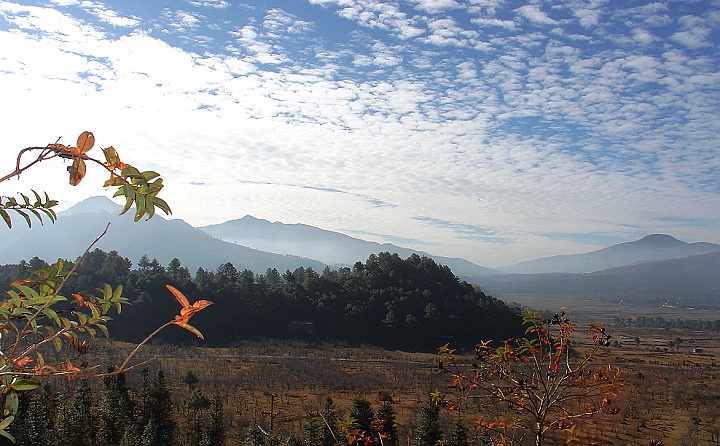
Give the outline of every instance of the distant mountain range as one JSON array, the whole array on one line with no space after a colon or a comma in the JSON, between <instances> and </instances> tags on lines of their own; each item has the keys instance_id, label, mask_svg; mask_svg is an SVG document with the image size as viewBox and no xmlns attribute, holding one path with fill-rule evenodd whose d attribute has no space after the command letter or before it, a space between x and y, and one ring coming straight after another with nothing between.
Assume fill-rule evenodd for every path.
<instances>
[{"instance_id":1,"label":"distant mountain range","mask_svg":"<svg viewBox=\"0 0 720 446\"><path fill-rule=\"evenodd\" d=\"M467 279L474 283L480 283L484 291L497 297L503 297L510 300L515 295L548 296L548 295L582 297L600 299L616 303L620 302L659 305L667 303L678 306L720 310L720 250L706 254L676 259L658 261L620 267L584 274L572 273L508 274Z\"/></svg>"},{"instance_id":2,"label":"distant mountain range","mask_svg":"<svg viewBox=\"0 0 720 446\"><path fill-rule=\"evenodd\" d=\"M591 295L606 296L650 296L683 294L697 300L707 299L720 305L720 245L709 243L686 243L668 235L654 234L641 239L582 254L554 256L519 263L499 271L483 267L463 259L434 256L427 253L393 245L370 242L306 225L271 222L249 216L219 224L196 228L179 219L167 220L158 215L150 220L138 223L133 222L132 215L118 216L121 207L104 197L92 197L60 213L57 223L41 225L35 221L31 230L19 221L12 230L0 230L0 264L16 263L37 256L51 262L57 258L76 259L110 222L110 230L95 246L106 251L114 250L136 263L144 254L166 266L175 256L194 273L199 267L213 270L229 261L239 270L248 269L263 275L268 268L276 268L281 272L303 266L321 271L326 267L351 266L358 261L364 262L369 255L384 251L396 253L405 259L413 253L433 258L436 262L449 266L456 275L499 297L518 293Z\"/></svg>"},{"instance_id":3,"label":"distant mountain range","mask_svg":"<svg viewBox=\"0 0 720 446\"><path fill-rule=\"evenodd\" d=\"M283 273L287 269L293 270L299 266L310 267L322 272L325 263L310 259L269 253L221 241L191 226L182 220L167 220L158 215L147 221L133 222L133 212L120 216L121 207L104 197L92 197L58 214L58 220L53 224L46 223L42 226L35 221L31 230L19 220L10 231L4 229L0 235L0 264L17 263L23 259L28 260L35 256L50 262L60 258L75 260L104 229L107 224L111 224L107 234L95 246L105 251L114 250L136 263L144 255L157 260L165 266L175 257L194 274L198 267L214 270L223 263L232 262L239 270L248 269L263 275L268 268L276 268Z\"/></svg>"},{"instance_id":4,"label":"distant mountain range","mask_svg":"<svg viewBox=\"0 0 720 446\"><path fill-rule=\"evenodd\" d=\"M529 274L554 273L587 273L636 264L661 260L677 259L705 254L720 250L720 245L705 242L689 243L683 242L668 235L658 234L653 234L636 241L623 243L588 253L572 255L560 255L522 262L506 268L502 268L503 272Z\"/></svg>"},{"instance_id":5,"label":"distant mountain range","mask_svg":"<svg viewBox=\"0 0 720 446\"><path fill-rule=\"evenodd\" d=\"M358 261L364 262L370 255L385 252L397 253L401 258L406 258L413 254L430 257L438 263L446 265L458 276L479 276L499 273L499 271L477 265L466 260L432 255L424 252L392 245L366 241L335 232L325 230L302 224L287 224L259 219L249 216L223 223L201 227L199 229L222 240L264 251L305 257L319 260L331 266L351 266Z\"/></svg>"}]
</instances>

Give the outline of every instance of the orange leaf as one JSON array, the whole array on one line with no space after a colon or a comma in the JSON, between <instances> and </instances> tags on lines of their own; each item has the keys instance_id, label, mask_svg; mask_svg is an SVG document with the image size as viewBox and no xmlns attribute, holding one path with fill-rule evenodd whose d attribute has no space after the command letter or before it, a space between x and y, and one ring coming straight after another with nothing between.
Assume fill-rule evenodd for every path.
<instances>
[{"instance_id":1,"label":"orange leaf","mask_svg":"<svg viewBox=\"0 0 720 446\"><path fill-rule=\"evenodd\" d=\"M89 151L94 146L95 140L93 133L88 131L85 131L78 136L77 143L77 149L79 154L83 154Z\"/></svg>"},{"instance_id":2,"label":"orange leaf","mask_svg":"<svg viewBox=\"0 0 720 446\"><path fill-rule=\"evenodd\" d=\"M16 365L19 367L23 367L33 361L30 357L26 356L24 357L19 359L15 361Z\"/></svg>"},{"instance_id":3,"label":"orange leaf","mask_svg":"<svg viewBox=\"0 0 720 446\"><path fill-rule=\"evenodd\" d=\"M196 311L200 311L205 308L211 305L213 305L213 301L203 300L198 300L192 304L192 306L195 310Z\"/></svg>"},{"instance_id":4,"label":"orange leaf","mask_svg":"<svg viewBox=\"0 0 720 446\"><path fill-rule=\"evenodd\" d=\"M188 300L184 295L184 294L171 285L165 285L168 289L175 297L184 309L190 308L190 305Z\"/></svg>"},{"instance_id":5,"label":"orange leaf","mask_svg":"<svg viewBox=\"0 0 720 446\"><path fill-rule=\"evenodd\" d=\"M114 147L111 146L103 150L107 161L106 165L110 168L114 169L116 168L121 170L125 168L126 165L122 162L121 162L118 154Z\"/></svg>"},{"instance_id":6,"label":"orange leaf","mask_svg":"<svg viewBox=\"0 0 720 446\"><path fill-rule=\"evenodd\" d=\"M84 299L82 295L78 294L73 294L73 297L76 299L78 307L80 307L84 306Z\"/></svg>"},{"instance_id":7,"label":"orange leaf","mask_svg":"<svg viewBox=\"0 0 720 446\"><path fill-rule=\"evenodd\" d=\"M204 338L200 331L185 322L177 320L176 320L172 322L172 323L181 327L193 333L199 338L203 340L204 340Z\"/></svg>"},{"instance_id":8,"label":"orange leaf","mask_svg":"<svg viewBox=\"0 0 720 446\"><path fill-rule=\"evenodd\" d=\"M169 289L175 297L182 307L179 316L175 316L173 323L180 325L187 323L193 314L213 304L213 302L206 300L201 300L197 301L191 306L188 300L184 295L184 294L171 285L165 285Z\"/></svg>"},{"instance_id":9,"label":"orange leaf","mask_svg":"<svg viewBox=\"0 0 720 446\"><path fill-rule=\"evenodd\" d=\"M70 177L69 181L72 186L77 186L84 177L86 173L86 166L84 161L79 158L75 158L72 165L67 168L68 172L70 173Z\"/></svg>"}]
</instances>

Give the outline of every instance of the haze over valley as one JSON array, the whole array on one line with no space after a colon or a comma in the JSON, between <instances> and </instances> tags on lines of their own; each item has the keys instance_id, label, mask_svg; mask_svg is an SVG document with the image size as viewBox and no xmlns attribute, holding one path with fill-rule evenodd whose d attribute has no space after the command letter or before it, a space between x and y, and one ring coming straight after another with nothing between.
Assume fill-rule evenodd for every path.
<instances>
[{"instance_id":1,"label":"haze over valley","mask_svg":"<svg viewBox=\"0 0 720 446\"><path fill-rule=\"evenodd\" d=\"M158 215L144 223L134 223L130 215L119 216L120 206L104 197L93 197L61 212L57 223L29 228L18 227L7 233L0 249L0 263L15 263L36 256L48 260L59 258L75 259L110 221L110 230L95 246L106 251L114 250L136 263L144 254L166 265L175 257L192 272L200 268L212 270L229 261L239 270L249 269L259 275L274 267L280 272L308 266L319 272L326 268L352 267L356 262L365 262L370 255L386 252L397 253L402 259L414 254L429 257L451 269L455 275L476 285L496 297L523 294L581 296L654 305L682 301L683 305L717 309L720 304L720 245L703 242L686 243L668 235L652 234L635 241L626 242L583 254L533 259L500 269L486 268L463 259L443 257L405 247L367 241L307 225L272 222L248 216L221 224L195 228L180 219L165 219Z\"/></svg>"}]
</instances>

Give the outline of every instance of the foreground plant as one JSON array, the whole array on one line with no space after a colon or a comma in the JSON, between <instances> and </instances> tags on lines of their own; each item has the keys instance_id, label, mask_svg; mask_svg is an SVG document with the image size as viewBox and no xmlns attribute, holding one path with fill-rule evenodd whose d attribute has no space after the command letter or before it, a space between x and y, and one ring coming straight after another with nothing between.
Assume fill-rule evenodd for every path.
<instances>
[{"instance_id":1,"label":"foreground plant","mask_svg":"<svg viewBox=\"0 0 720 446\"><path fill-rule=\"evenodd\" d=\"M67 167L70 184L74 186L79 184L86 175L86 161L97 164L110 173L110 178L104 183L104 187L117 187L114 197L122 196L127 200L120 214L126 213L135 203L135 221L139 221L144 215L149 219L155 214L155 206L168 215L172 212L167 203L156 195L163 189L163 180L156 171L140 171L131 165L122 162L117 152L112 146L102 149L105 161L90 157L86 154L95 146L95 136L87 131L80 134L75 146L67 146L56 142L43 147L29 147L21 150L18 155L14 171L0 178L0 183L19 176L25 171L39 163L58 158L72 161L71 165ZM52 223L57 217L52 208L57 205L57 201L50 199L46 192L43 196L32 190L34 201L28 195L20 193L18 197L0 195L0 216L11 229L12 220L8 211L14 211L25 219L28 225L32 227L32 214L42 223L44 214ZM23 158L32 153L37 153L36 157L23 165Z\"/></svg>"},{"instance_id":2,"label":"foreground plant","mask_svg":"<svg viewBox=\"0 0 720 446\"><path fill-rule=\"evenodd\" d=\"M509 409L505 415L492 420L480 415L475 424L495 445L527 444L528 437L535 446L542 445L550 430L563 430L568 444L580 441L574 420L602 413L618 413L611 403L623 381L618 368L593 362L601 348L608 345L610 337L602 324L590 324L587 331L591 338L589 349L582 354L573 354L572 342L575 326L566 316L563 308L549 318L541 318L538 313L526 312L523 322L530 337L504 340L497 348L491 347L491 341L483 341L476 345L474 364L467 366L460 364L458 356L447 344L439 349L441 365L452 374L452 395L435 394L436 401L447 405L450 410L468 410L474 400L479 399L490 402L490 407Z\"/></svg>"},{"instance_id":3,"label":"foreground plant","mask_svg":"<svg viewBox=\"0 0 720 446\"><path fill-rule=\"evenodd\" d=\"M201 300L191 305L180 291L168 285L169 290L182 306L178 316L155 330L133 349L122 364L109 373L94 372L85 359L91 341L100 333L109 336L106 324L111 318L111 312L119 313L129 300L122 296L123 288L105 284L93 293L84 291L67 296L61 293L65 285L85 256L107 231L108 226L90 245L71 269L60 259L48 267L29 272L30 276L11 283L6 299L0 300L0 401L2 409L0 416L0 435L14 441L13 437L7 430L17 414L19 401L18 392L33 390L39 386L38 377L63 376L69 379L106 376L121 373L139 365L130 363L137 351L160 331L170 325L178 325L202 339L202 334L188 323L190 317L210 305L211 301ZM120 214L135 206L135 221L152 218L156 207L168 214L172 213L166 202L157 196L163 187L162 179L156 171L142 171L122 162L114 147L104 148L105 162L86 155L94 146L95 138L91 132L84 132L78 137L76 146L66 146L57 142L43 147L30 147L19 151L14 172L0 178L0 183L19 176L29 168L42 162L57 158L72 161L68 168L70 185L79 185L86 173L86 162L96 163L110 173L110 178L104 183L104 187L117 187L114 197L123 196L127 201ZM44 217L53 222L58 218L53 209L58 204L47 195L32 191L32 198L22 192L16 197L0 195L0 218L12 229L12 212L21 216L31 228L33 215L42 225ZM31 153L37 153L37 157L23 165L23 157ZM54 353L45 346L54 346Z\"/></svg>"}]
</instances>

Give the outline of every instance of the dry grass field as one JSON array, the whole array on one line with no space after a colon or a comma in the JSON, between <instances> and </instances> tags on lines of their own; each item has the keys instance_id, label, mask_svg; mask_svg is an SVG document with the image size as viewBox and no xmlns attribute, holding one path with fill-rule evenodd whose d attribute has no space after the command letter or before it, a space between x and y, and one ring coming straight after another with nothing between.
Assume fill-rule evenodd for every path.
<instances>
[{"instance_id":1,"label":"dry grass field","mask_svg":"<svg viewBox=\"0 0 720 446\"><path fill-rule=\"evenodd\" d=\"M232 444L241 439L248 426L256 422L268 431L300 432L308 414L319 410L327 397L332 398L341 418L346 415L352 399L359 395L370 401L376 411L380 400L392 400L399 419L403 425L400 429L402 444L409 444L406 433L412 430L417 409L425 402L428 392L434 389L446 390L450 379L437 368L437 358L434 354L391 351L374 348L357 348L334 344L312 345L300 342L269 341L238 344L236 348L208 349L191 347L151 346L142 353L148 358L157 357L150 364L150 368L163 367L178 404L189 392L178 378L189 370L200 378L199 388L206 394L217 393L222 397L226 411L226 421ZM607 324L614 341L597 360L620 366L626 382L615 404L619 413L604 414L582 422L582 444L650 445L652 441L661 441L666 445L718 445L720 432L720 333L632 327L619 327ZM577 315L579 342L583 339L582 325L589 320L610 322L618 315L640 314L644 310L586 305L577 311L568 304L569 316ZM677 309L658 309L664 318L699 318L696 314L679 316ZM113 344L107 346L104 353L118 358L123 347ZM555 308L552 301L540 308ZM445 423L450 423L451 415L445 413ZM129 377L131 384L138 374ZM642 315L654 313L651 308ZM720 315L704 314L719 319Z\"/></svg>"}]
</instances>

